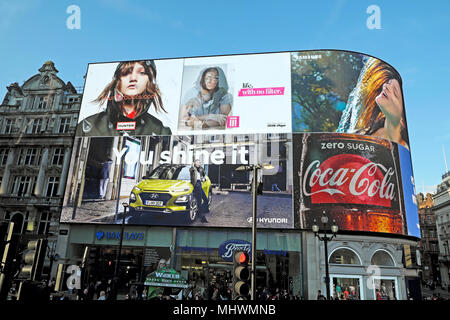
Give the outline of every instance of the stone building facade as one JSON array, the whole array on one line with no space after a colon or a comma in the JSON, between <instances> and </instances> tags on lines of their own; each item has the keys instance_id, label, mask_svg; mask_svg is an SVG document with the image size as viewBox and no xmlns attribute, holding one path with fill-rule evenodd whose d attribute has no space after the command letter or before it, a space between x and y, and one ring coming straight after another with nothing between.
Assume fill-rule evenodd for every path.
<instances>
[{"instance_id":1,"label":"stone building facade","mask_svg":"<svg viewBox=\"0 0 450 320\"><path fill-rule=\"evenodd\" d=\"M426 284L436 283L440 277L439 272L439 265L438 261L439 251L435 212L433 210L434 201L433 200L433 195L429 193L425 195L420 192L417 197L419 220L421 233L421 240L419 245L422 263L422 279Z\"/></svg>"},{"instance_id":2,"label":"stone building facade","mask_svg":"<svg viewBox=\"0 0 450 320\"><path fill-rule=\"evenodd\" d=\"M449 273L450 259L450 250L449 246L450 242L450 171L447 171L442 177L442 182L437 187L437 192L433 197L434 203L433 210L436 216L436 224L439 243L439 258L440 280L442 287L447 288L450 284L450 277Z\"/></svg>"},{"instance_id":3,"label":"stone building facade","mask_svg":"<svg viewBox=\"0 0 450 320\"><path fill-rule=\"evenodd\" d=\"M56 245L61 206L70 159L74 135L81 103L81 95L70 82L66 83L57 76L58 71L51 60L43 64L38 73L30 78L21 85L16 82L7 87L7 92L0 106L0 219L15 222L14 233L48 238L47 255L51 255ZM49 271L47 260L44 273Z\"/></svg>"}]
</instances>

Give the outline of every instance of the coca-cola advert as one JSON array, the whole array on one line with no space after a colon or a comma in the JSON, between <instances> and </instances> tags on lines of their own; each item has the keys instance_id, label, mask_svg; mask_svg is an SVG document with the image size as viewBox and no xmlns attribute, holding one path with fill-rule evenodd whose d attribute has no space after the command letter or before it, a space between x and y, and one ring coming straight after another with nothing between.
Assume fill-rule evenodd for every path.
<instances>
[{"instance_id":1,"label":"coca-cola advert","mask_svg":"<svg viewBox=\"0 0 450 320\"><path fill-rule=\"evenodd\" d=\"M402 187L397 146L388 140L367 136L348 134L328 134L297 134L293 136L294 152L294 184L295 188L294 203L295 212L299 214L299 228L308 229L315 223L319 222L323 214L327 215L329 219L337 224L340 230L376 232L406 234L406 222L404 216Z\"/></svg>"}]
</instances>

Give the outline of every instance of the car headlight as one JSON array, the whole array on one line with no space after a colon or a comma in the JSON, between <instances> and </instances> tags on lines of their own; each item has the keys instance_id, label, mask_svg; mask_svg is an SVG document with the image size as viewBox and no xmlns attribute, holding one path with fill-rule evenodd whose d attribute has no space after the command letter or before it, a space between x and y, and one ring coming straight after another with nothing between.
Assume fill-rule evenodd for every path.
<instances>
[{"instance_id":1,"label":"car headlight","mask_svg":"<svg viewBox=\"0 0 450 320\"><path fill-rule=\"evenodd\" d=\"M189 201L189 195L181 195L179 196L178 196L174 202L175 203L184 203Z\"/></svg>"},{"instance_id":2,"label":"car headlight","mask_svg":"<svg viewBox=\"0 0 450 320\"><path fill-rule=\"evenodd\" d=\"M138 188L140 187L135 186L132 191L137 192L141 191L143 189Z\"/></svg>"},{"instance_id":3,"label":"car headlight","mask_svg":"<svg viewBox=\"0 0 450 320\"><path fill-rule=\"evenodd\" d=\"M136 201L136 195L132 192L130 195L130 200L134 202Z\"/></svg>"}]
</instances>

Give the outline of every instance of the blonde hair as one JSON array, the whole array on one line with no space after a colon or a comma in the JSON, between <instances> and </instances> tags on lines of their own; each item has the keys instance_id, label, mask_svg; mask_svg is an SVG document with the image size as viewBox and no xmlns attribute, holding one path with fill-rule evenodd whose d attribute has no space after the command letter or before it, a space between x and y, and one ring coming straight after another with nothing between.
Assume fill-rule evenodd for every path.
<instances>
[{"instance_id":1,"label":"blonde hair","mask_svg":"<svg viewBox=\"0 0 450 320\"><path fill-rule=\"evenodd\" d=\"M365 130L366 132L370 131L376 122L386 117L381 111L375 100L376 97L380 94L383 89L383 84L387 82L391 79L395 79L398 80L401 88L402 82L400 76L392 67L380 60L370 57L365 66L365 72L363 76L361 84L362 106L361 112L358 119L357 128Z\"/></svg>"}]
</instances>

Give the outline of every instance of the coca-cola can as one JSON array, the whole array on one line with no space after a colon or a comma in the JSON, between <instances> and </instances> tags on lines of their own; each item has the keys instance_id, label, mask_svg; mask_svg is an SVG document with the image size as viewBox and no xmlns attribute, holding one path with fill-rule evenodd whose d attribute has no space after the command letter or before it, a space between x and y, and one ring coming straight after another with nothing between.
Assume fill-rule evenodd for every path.
<instances>
[{"instance_id":1,"label":"coca-cola can","mask_svg":"<svg viewBox=\"0 0 450 320\"><path fill-rule=\"evenodd\" d=\"M293 135L294 153L294 170L296 174L294 178L294 211L298 213L300 228L309 229L315 224L322 228L321 218L324 214L329 218L328 229L335 222L340 230L406 234L406 226L403 207L403 196L399 166L398 150L393 142L376 137L351 134L323 133L307 133Z\"/></svg>"}]
</instances>

